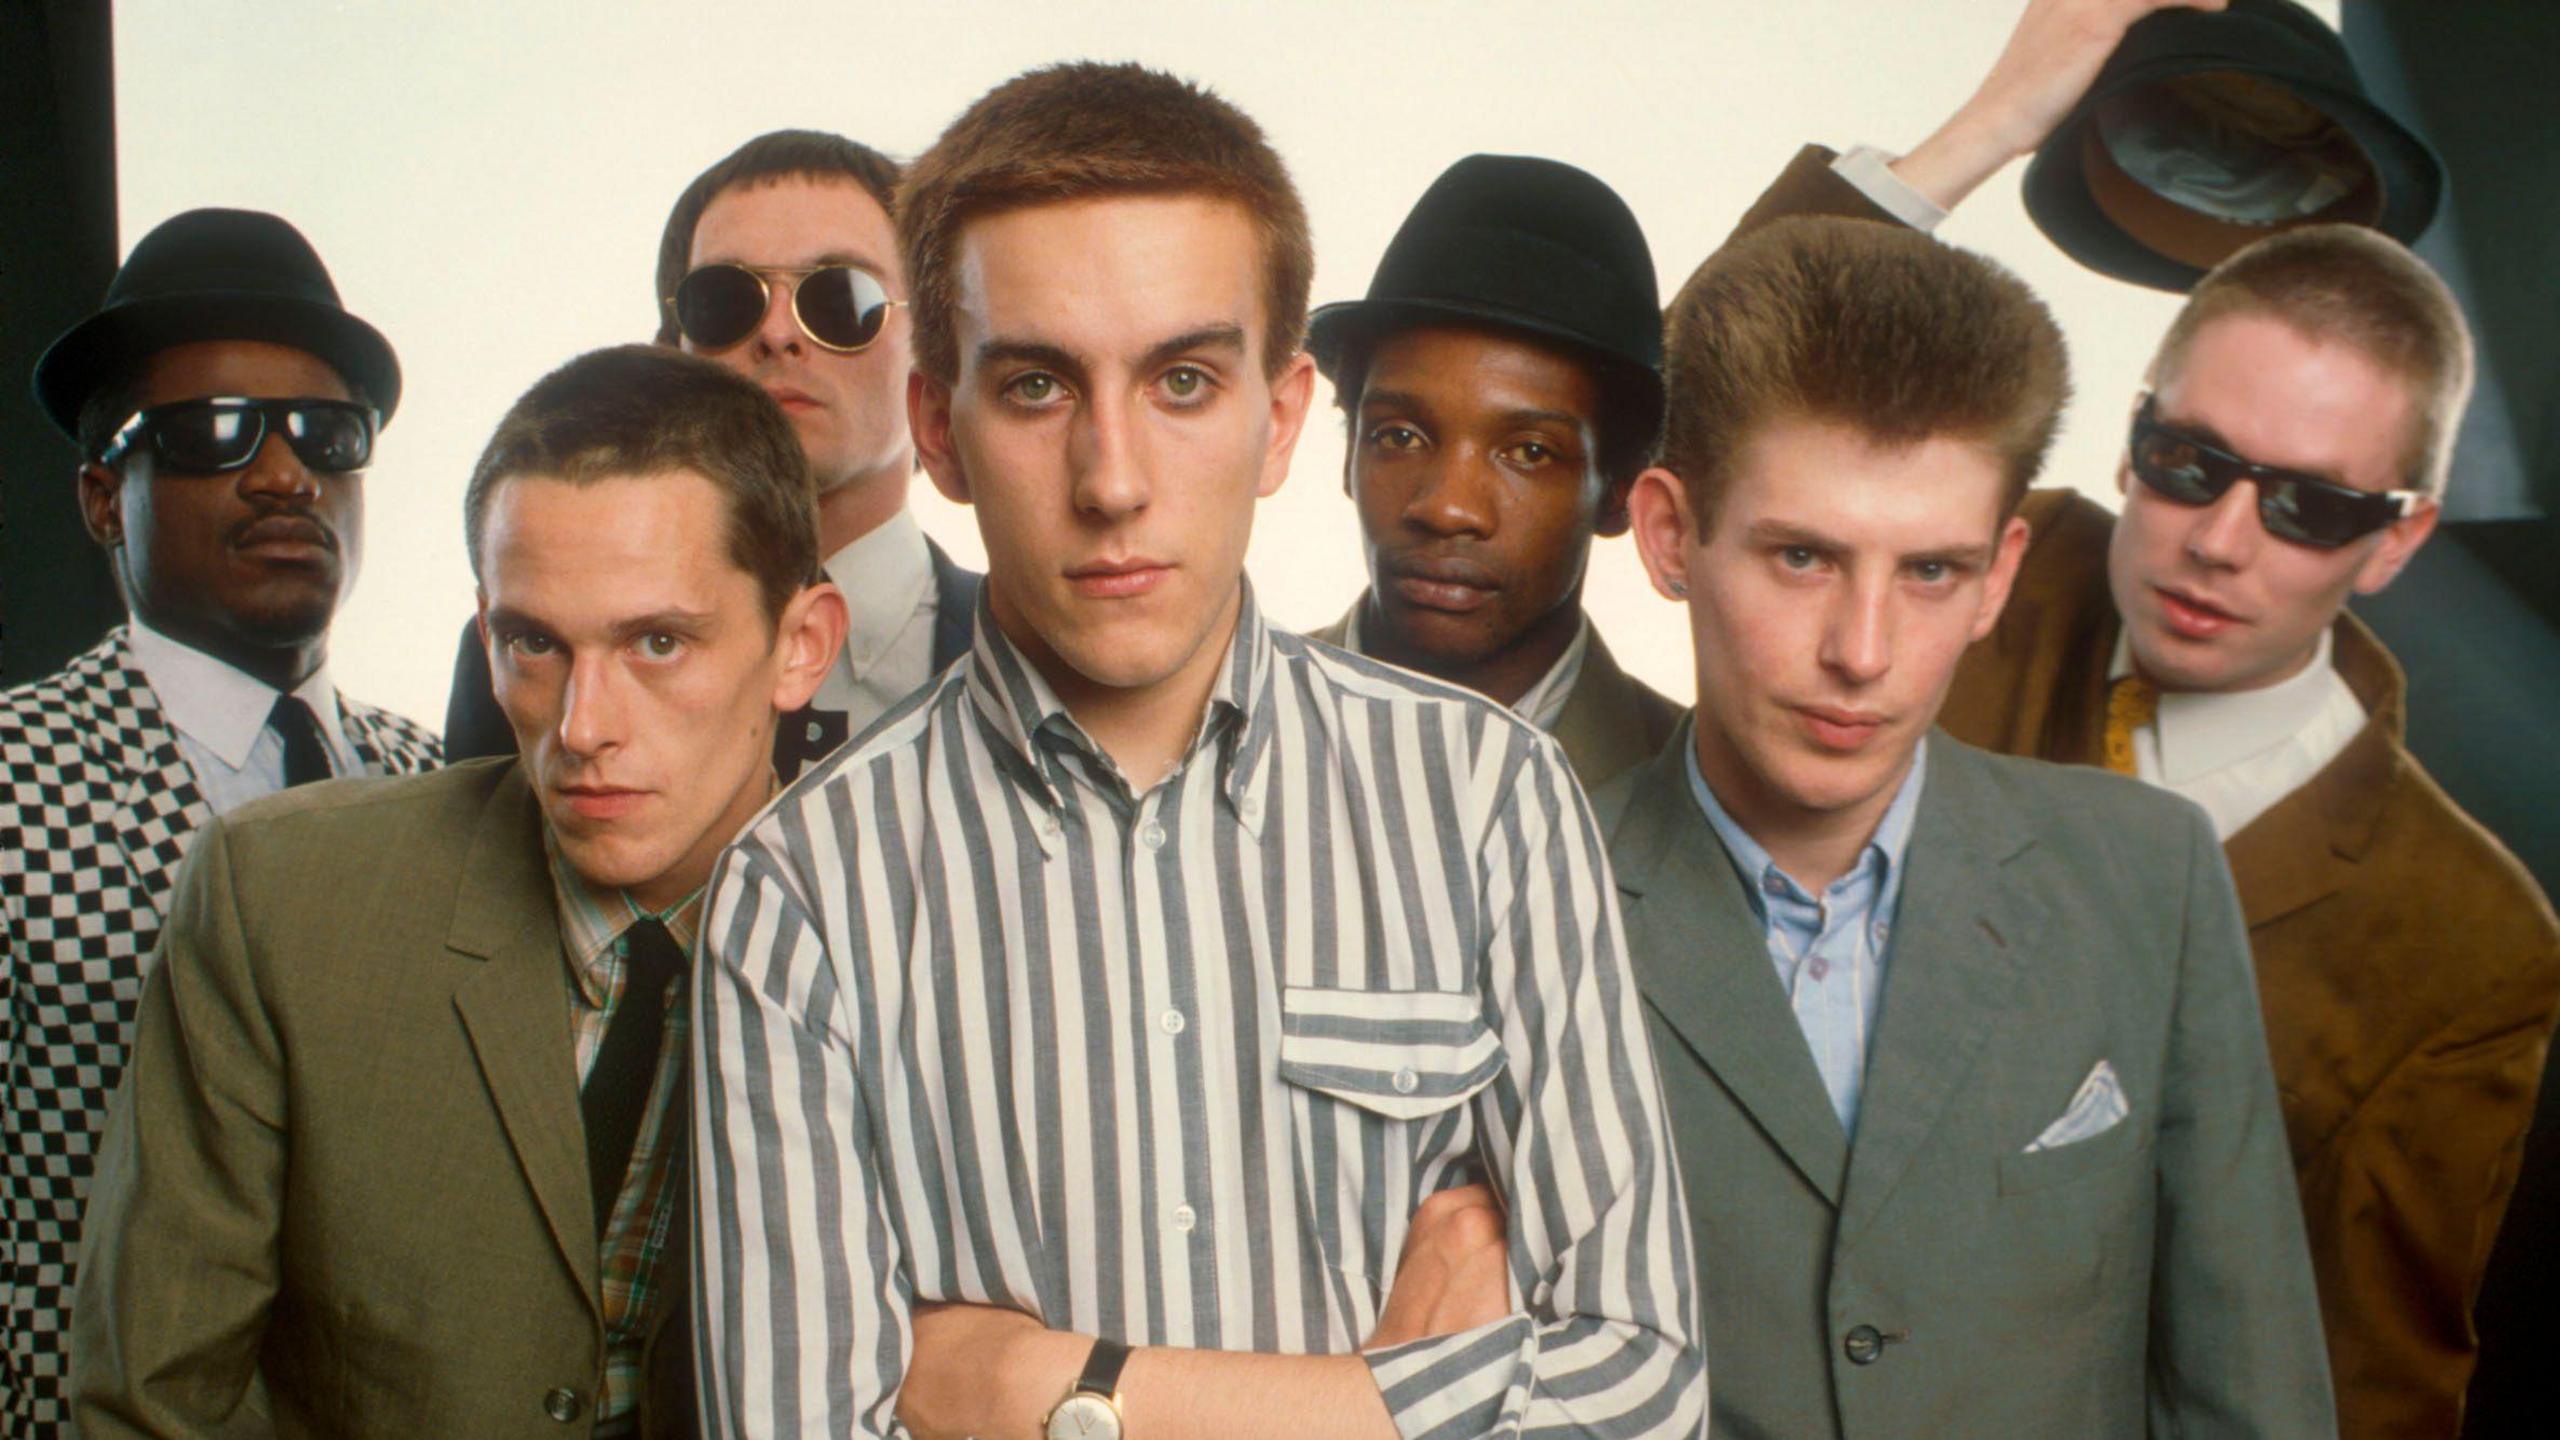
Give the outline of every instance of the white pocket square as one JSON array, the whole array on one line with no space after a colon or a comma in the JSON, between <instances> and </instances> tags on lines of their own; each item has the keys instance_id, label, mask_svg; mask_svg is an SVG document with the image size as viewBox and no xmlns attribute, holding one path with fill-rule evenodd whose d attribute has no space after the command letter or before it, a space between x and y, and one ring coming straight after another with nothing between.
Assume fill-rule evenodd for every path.
<instances>
[{"instance_id":1,"label":"white pocket square","mask_svg":"<svg viewBox=\"0 0 2560 1440\"><path fill-rule=\"evenodd\" d=\"M2091 1139L2121 1123L2129 1112L2129 1106L2111 1062L2101 1058L2086 1077L2063 1114L2051 1123L2036 1139L2025 1147L2025 1153L2033 1153Z\"/></svg>"}]
</instances>

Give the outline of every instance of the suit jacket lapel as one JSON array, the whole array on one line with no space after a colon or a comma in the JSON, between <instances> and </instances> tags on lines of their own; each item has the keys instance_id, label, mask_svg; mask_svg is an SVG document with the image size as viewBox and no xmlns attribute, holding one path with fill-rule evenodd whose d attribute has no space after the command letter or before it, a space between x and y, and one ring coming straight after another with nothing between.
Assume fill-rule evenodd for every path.
<instances>
[{"instance_id":1,"label":"suit jacket lapel","mask_svg":"<svg viewBox=\"0 0 2560 1440\"><path fill-rule=\"evenodd\" d=\"M451 950L484 962L457 987L455 1000L491 1098L563 1257L599 1317L603 1313L598 1289L599 1245L594 1224L555 895L540 838L538 811L520 768L511 768L488 802L466 859L446 942Z\"/></svg>"},{"instance_id":2,"label":"suit jacket lapel","mask_svg":"<svg viewBox=\"0 0 2560 1440\"><path fill-rule=\"evenodd\" d=\"M2011 1002L2016 957L2031 951L2043 919L2032 897L2002 882L2001 867L2033 843L1988 787L1982 755L1935 731L1911 840L1843 1199L1840 1244L1854 1243L1938 1123L2002 1010Z\"/></svg>"},{"instance_id":3,"label":"suit jacket lapel","mask_svg":"<svg viewBox=\"0 0 2560 1440\"><path fill-rule=\"evenodd\" d=\"M215 817L152 688L133 660L121 627L112 632L100 661L98 699L81 738L105 775L115 776L113 831L138 889L156 915L165 905L177 867L194 835Z\"/></svg>"},{"instance_id":4,"label":"suit jacket lapel","mask_svg":"<svg viewBox=\"0 0 2560 1440\"><path fill-rule=\"evenodd\" d=\"M941 548L928 538L927 542L936 588L936 606L931 662L935 675L969 652L973 641L976 607L983 578L956 565Z\"/></svg>"},{"instance_id":5,"label":"suit jacket lapel","mask_svg":"<svg viewBox=\"0 0 2560 1440\"><path fill-rule=\"evenodd\" d=\"M1763 928L1751 909L1728 857L1691 795L1684 761L1690 732L1684 723L1667 749L1634 773L1630 802L1611 847L1636 974L1646 1001L1729 1091L1815 1190L1837 1206L1850 1147L1772 965Z\"/></svg>"},{"instance_id":6,"label":"suit jacket lapel","mask_svg":"<svg viewBox=\"0 0 2560 1440\"><path fill-rule=\"evenodd\" d=\"M1582 775L1610 777L1640 761L1654 749L1646 732L1646 699L1611 654L1594 628L1580 673L1554 728L1554 737Z\"/></svg>"},{"instance_id":7,"label":"suit jacket lapel","mask_svg":"<svg viewBox=\"0 0 2560 1440\"><path fill-rule=\"evenodd\" d=\"M2225 848L2248 923L2253 931L2317 902L2351 882L2357 864L2374 840L2386 800L2396 790L2403 764L2405 678L2397 663L2359 619L2342 613L2333 631L2332 665L2367 713L2367 722L2326 766L2227 841Z\"/></svg>"}]
</instances>

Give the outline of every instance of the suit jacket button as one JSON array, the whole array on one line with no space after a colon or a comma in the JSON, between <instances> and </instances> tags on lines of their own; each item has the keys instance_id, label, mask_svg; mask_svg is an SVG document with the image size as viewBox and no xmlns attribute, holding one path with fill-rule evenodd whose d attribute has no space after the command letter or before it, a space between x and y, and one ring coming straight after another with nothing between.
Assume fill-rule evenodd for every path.
<instances>
[{"instance_id":1,"label":"suit jacket button","mask_svg":"<svg viewBox=\"0 0 2560 1440\"><path fill-rule=\"evenodd\" d=\"M553 1389L546 1394L543 1403L545 1412L552 1420L565 1424L573 1422L579 1417L582 1407L581 1400L576 1391L564 1387Z\"/></svg>"},{"instance_id":2,"label":"suit jacket button","mask_svg":"<svg viewBox=\"0 0 2560 1440\"><path fill-rule=\"evenodd\" d=\"M1859 1325L1848 1331L1844 1338L1844 1352L1851 1362L1858 1365L1872 1364L1882 1356L1884 1345L1883 1337L1877 1329L1870 1325Z\"/></svg>"}]
</instances>

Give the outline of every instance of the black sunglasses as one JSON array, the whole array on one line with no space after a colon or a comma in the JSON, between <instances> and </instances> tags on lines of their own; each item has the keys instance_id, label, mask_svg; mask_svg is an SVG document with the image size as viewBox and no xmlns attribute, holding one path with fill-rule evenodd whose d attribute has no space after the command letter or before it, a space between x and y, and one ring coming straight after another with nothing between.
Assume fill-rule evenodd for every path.
<instances>
[{"instance_id":1,"label":"black sunglasses","mask_svg":"<svg viewBox=\"0 0 2560 1440\"><path fill-rule=\"evenodd\" d=\"M2131 472L2153 491L2180 504L2200 506L2212 503L2243 478L2255 484L2259 519L2270 535L2312 548L2339 548L2410 514L2425 494L2417 489L2368 492L2302 473L2256 463L2156 420L2154 397L2146 395L2132 422L2128 452Z\"/></svg>"},{"instance_id":2,"label":"black sunglasses","mask_svg":"<svg viewBox=\"0 0 2560 1440\"><path fill-rule=\"evenodd\" d=\"M221 473L248 466L271 431L282 436L305 467L315 473L344 474L367 466L380 418L372 407L347 401L313 398L208 397L152 406L133 414L99 452L99 464L112 464L138 445L147 444L159 464L188 473Z\"/></svg>"},{"instance_id":3,"label":"black sunglasses","mask_svg":"<svg viewBox=\"0 0 2560 1440\"><path fill-rule=\"evenodd\" d=\"M667 303L681 332L702 350L721 350L745 340L761 325L770 301L770 281L777 278L793 280L792 313L801 331L820 347L836 353L855 353L875 342L884 327L889 309L905 302L891 300L877 277L855 266L837 264L806 268L754 267L722 263L699 267L685 276Z\"/></svg>"}]
</instances>

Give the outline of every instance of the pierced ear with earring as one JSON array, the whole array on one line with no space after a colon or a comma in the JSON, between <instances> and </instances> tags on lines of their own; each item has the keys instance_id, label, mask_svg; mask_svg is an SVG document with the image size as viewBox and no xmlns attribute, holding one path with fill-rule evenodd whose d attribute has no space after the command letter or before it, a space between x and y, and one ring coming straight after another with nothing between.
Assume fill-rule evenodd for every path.
<instances>
[{"instance_id":1,"label":"pierced ear with earring","mask_svg":"<svg viewBox=\"0 0 2560 1440\"><path fill-rule=\"evenodd\" d=\"M1676 598L1684 599L1688 597L1689 592L1686 581L1675 579L1667 582L1667 587L1672 595Z\"/></svg>"}]
</instances>

